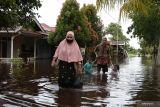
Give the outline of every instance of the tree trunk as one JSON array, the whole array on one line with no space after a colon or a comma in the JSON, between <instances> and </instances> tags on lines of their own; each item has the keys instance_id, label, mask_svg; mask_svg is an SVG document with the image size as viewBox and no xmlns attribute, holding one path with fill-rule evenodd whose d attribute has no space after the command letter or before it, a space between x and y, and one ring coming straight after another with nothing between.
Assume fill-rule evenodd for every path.
<instances>
[{"instance_id":1,"label":"tree trunk","mask_svg":"<svg viewBox=\"0 0 160 107\"><path fill-rule=\"evenodd\" d=\"M159 41L158 52L156 62L156 66L160 66L160 39Z\"/></svg>"}]
</instances>

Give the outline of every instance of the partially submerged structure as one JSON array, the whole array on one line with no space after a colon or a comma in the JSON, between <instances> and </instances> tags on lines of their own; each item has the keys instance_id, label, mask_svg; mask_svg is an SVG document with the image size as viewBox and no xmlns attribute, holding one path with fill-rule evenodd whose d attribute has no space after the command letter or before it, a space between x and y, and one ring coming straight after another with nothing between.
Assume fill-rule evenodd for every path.
<instances>
[{"instance_id":1,"label":"partially submerged structure","mask_svg":"<svg viewBox=\"0 0 160 107\"><path fill-rule=\"evenodd\" d=\"M52 53L52 46L47 42L48 32L52 31L53 30L54 32L54 27L53 29L45 26L44 24L41 25L36 18L33 18L33 24L31 27L27 28L25 28L21 26L19 26L15 28L1 29L0 32L0 60L9 60L15 58L24 56L25 58L26 56L28 60L31 59L43 58L47 58L51 57Z\"/></svg>"},{"instance_id":2,"label":"partially submerged structure","mask_svg":"<svg viewBox=\"0 0 160 107\"><path fill-rule=\"evenodd\" d=\"M125 44L125 41L110 41L110 44L112 47L113 56L116 56L120 58L124 58L128 57L128 53L127 52L124 48Z\"/></svg>"}]
</instances>

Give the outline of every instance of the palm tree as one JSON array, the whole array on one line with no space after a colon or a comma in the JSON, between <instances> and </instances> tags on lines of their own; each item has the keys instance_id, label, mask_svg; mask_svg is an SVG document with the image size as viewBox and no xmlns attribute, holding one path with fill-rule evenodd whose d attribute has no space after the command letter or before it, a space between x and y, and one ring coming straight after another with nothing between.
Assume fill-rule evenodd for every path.
<instances>
[{"instance_id":1,"label":"palm tree","mask_svg":"<svg viewBox=\"0 0 160 107\"><path fill-rule=\"evenodd\" d=\"M154 3L156 3L156 1L156 0L97 0L96 3L98 9L111 9L115 7L116 6L120 6L120 12L119 19L121 19L121 17L125 17L129 15L134 12L139 12L145 15L147 15L148 11L149 10L151 5ZM157 58L158 59L160 58L160 41L159 39L159 44ZM157 59L156 65L159 66L160 66L160 60L158 60ZM159 2L159 0L157 0L157 2Z\"/></svg>"},{"instance_id":2,"label":"palm tree","mask_svg":"<svg viewBox=\"0 0 160 107\"><path fill-rule=\"evenodd\" d=\"M115 7L116 6L120 6L120 15L119 20L121 17L125 17L127 16L134 11L139 12L140 12L147 15L148 9L150 8L150 4L154 1L152 0L97 0L96 3L98 9L103 9L101 8L106 9L111 9Z\"/></svg>"}]
</instances>

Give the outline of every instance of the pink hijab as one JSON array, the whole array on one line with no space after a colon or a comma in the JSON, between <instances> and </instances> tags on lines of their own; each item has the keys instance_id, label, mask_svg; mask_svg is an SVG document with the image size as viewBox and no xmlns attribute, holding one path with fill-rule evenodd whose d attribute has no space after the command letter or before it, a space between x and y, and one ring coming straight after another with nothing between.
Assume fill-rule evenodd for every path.
<instances>
[{"instance_id":1,"label":"pink hijab","mask_svg":"<svg viewBox=\"0 0 160 107\"><path fill-rule=\"evenodd\" d=\"M72 31L68 31L66 37L63 41L60 42L59 46L58 46L54 55L54 57L56 57L60 60L65 61L70 63L71 62L78 62L83 60L79 47L75 39L74 40L73 38L73 42L71 44L67 43L66 39L69 34L73 36L72 37L74 38L74 34Z\"/></svg>"}]
</instances>

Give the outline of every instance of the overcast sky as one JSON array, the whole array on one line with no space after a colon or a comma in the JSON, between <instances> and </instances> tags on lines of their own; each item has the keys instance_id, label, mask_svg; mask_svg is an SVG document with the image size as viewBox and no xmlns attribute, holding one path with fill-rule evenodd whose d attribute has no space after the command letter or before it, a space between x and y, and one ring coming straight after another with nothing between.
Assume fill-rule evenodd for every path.
<instances>
[{"instance_id":1,"label":"overcast sky","mask_svg":"<svg viewBox=\"0 0 160 107\"><path fill-rule=\"evenodd\" d=\"M52 27L56 26L56 23L57 17L60 13L60 11L62 7L62 5L65 0L41 0L42 2L42 6L38 11L38 12L41 17L39 18L38 19L40 23L45 23L50 26ZM102 10L98 12L98 14L101 18L105 27L108 26L109 23L113 22L117 23L118 21L119 13L119 9L117 8L115 9L110 11L106 11ZM130 35L126 34L127 29L131 24L131 20L127 19L125 20L120 22L120 24L122 27L122 28L124 35L126 35L129 39L131 34ZM84 3L89 4L94 4L95 6L96 0L77 0L78 3L80 3L80 7L82 7ZM138 42L136 38L132 39L130 39L130 45L135 48L139 48Z\"/></svg>"}]
</instances>

